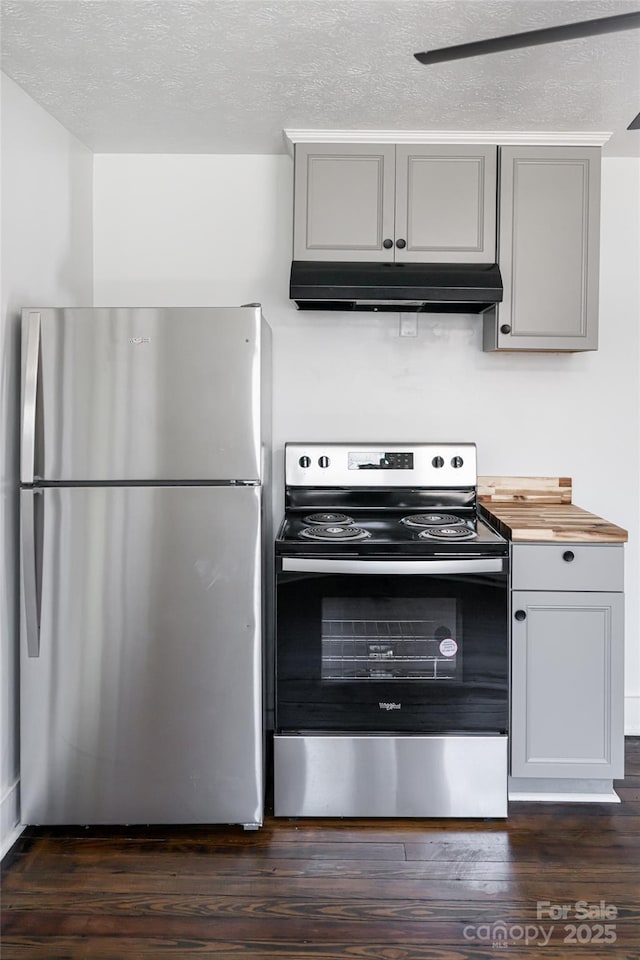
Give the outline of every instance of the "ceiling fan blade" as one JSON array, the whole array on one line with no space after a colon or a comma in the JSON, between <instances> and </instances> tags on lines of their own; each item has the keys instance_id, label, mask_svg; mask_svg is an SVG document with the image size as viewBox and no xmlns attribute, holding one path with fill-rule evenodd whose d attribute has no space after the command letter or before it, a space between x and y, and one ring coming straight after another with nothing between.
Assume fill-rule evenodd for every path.
<instances>
[{"instance_id":1,"label":"ceiling fan blade","mask_svg":"<svg viewBox=\"0 0 640 960\"><path fill-rule=\"evenodd\" d=\"M640 114L639 112L631 122L627 128L627 130L640 130Z\"/></svg>"},{"instance_id":2,"label":"ceiling fan blade","mask_svg":"<svg viewBox=\"0 0 640 960\"><path fill-rule=\"evenodd\" d=\"M430 64L561 41L581 38L640 27L640 11L577 22L476 41L413 54L421 64Z\"/></svg>"}]
</instances>

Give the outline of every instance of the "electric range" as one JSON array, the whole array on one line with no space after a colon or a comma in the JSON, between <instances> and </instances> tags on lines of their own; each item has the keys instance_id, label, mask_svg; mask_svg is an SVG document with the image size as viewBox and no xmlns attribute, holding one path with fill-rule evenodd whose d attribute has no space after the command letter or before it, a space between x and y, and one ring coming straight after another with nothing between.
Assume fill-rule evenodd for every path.
<instances>
[{"instance_id":1,"label":"electric range","mask_svg":"<svg viewBox=\"0 0 640 960\"><path fill-rule=\"evenodd\" d=\"M508 665L508 542L477 514L476 447L469 443L346 444L294 443L285 446L285 515L276 539L276 595L275 814L292 816L506 816L507 797Z\"/></svg>"}]
</instances>

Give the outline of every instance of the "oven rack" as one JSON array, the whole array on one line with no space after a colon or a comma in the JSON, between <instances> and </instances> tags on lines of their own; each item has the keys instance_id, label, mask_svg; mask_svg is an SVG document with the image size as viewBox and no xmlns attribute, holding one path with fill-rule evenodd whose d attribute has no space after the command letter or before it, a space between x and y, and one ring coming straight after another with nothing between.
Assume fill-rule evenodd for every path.
<instances>
[{"instance_id":1,"label":"oven rack","mask_svg":"<svg viewBox=\"0 0 640 960\"><path fill-rule=\"evenodd\" d=\"M439 642L440 638L436 638L433 634L433 627L440 622L433 620L414 620L402 619L378 621L374 620L358 620L351 618L340 619L334 618L322 618L322 638L331 641L335 640L372 641L378 640L411 641L417 640Z\"/></svg>"}]
</instances>

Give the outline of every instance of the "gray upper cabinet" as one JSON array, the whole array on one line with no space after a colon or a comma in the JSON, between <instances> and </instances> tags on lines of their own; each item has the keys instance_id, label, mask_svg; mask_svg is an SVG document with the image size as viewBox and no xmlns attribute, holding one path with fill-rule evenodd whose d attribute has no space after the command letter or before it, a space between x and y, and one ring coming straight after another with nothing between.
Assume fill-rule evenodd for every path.
<instances>
[{"instance_id":1,"label":"gray upper cabinet","mask_svg":"<svg viewBox=\"0 0 640 960\"><path fill-rule=\"evenodd\" d=\"M356 144L347 146L327 144L312 145L300 144L295 147L294 225L294 260L366 261L388 261L391 253L382 245L386 239L393 247L395 188L395 149L394 145Z\"/></svg>"},{"instance_id":2,"label":"gray upper cabinet","mask_svg":"<svg viewBox=\"0 0 640 960\"><path fill-rule=\"evenodd\" d=\"M407 246L396 250L395 261L400 262L495 262L496 242L496 184L497 150L496 146L398 145L396 149L396 199L395 230L396 241L405 240Z\"/></svg>"},{"instance_id":3,"label":"gray upper cabinet","mask_svg":"<svg viewBox=\"0 0 640 960\"><path fill-rule=\"evenodd\" d=\"M518 147L501 147L498 241L498 257L504 285L504 301L484 315L484 350L584 351L597 349L600 210L600 149L596 147Z\"/></svg>"},{"instance_id":4,"label":"gray upper cabinet","mask_svg":"<svg viewBox=\"0 0 640 960\"><path fill-rule=\"evenodd\" d=\"M496 230L496 181L497 147L492 145L473 146L348 144L295 145L294 237L294 260L429 262L495 262Z\"/></svg>"}]
</instances>

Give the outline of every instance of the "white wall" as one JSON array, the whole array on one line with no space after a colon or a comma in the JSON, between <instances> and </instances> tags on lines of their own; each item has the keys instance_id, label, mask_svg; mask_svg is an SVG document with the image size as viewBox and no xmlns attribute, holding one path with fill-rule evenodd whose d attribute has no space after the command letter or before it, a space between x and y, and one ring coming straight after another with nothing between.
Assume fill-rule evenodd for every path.
<instances>
[{"instance_id":1,"label":"white wall","mask_svg":"<svg viewBox=\"0 0 640 960\"><path fill-rule=\"evenodd\" d=\"M480 319L466 316L420 317L418 338L399 338L397 315L298 313L288 302L288 274L291 252L292 167L287 156L97 155L94 168L95 305L223 305L260 301L274 330L274 418L277 494L282 487L281 448L286 440L460 439L477 441L481 474L566 475L574 478L575 502L629 529L631 540L627 548L627 730L640 734L639 483L639 375L640 369L638 263L640 259L639 160L607 158L603 165L602 253L600 349L597 353L570 355L482 354ZM283 502L277 495L276 518Z\"/></svg>"},{"instance_id":2,"label":"white wall","mask_svg":"<svg viewBox=\"0 0 640 960\"><path fill-rule=\"evenodd\" d=\"M0 530L0 643L1 754L0 765L0 857L13 840L18 819L18 705L17 488L19 445L18 422L19 380L19 312L23 306L92 305L92 154L7 77L1 74L2 132L2 223L0 345L0 431L1 443Z\"/></svg>"}]
</instances>

